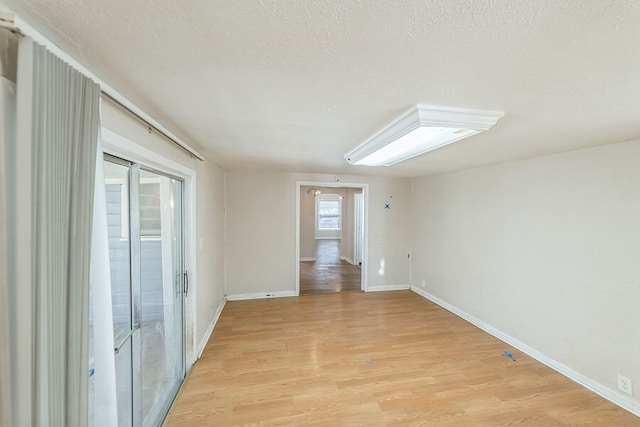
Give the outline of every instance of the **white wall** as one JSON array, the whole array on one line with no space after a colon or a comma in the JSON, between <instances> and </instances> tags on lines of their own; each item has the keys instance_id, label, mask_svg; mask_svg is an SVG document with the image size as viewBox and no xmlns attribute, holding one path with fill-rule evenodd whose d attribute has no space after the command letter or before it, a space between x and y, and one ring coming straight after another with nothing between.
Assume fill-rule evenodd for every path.
<instances>
[{"instance_id":1,"label":"white wall","mask_svg":"<svg viewBox=\"0 0 640 427\"><path fill-rule=\"evenodd\" d=\"M291 293L295 291L296 243L296 181L313 181L334 182L334 175L245 171L232 171L227 176L227 295L272 293L276 292ZM410 183L407 179L355 176L341 176L343 183L369 183L369 240L368 251L371 262L367 267L369 286L394 285L405 285L409 283L409 229L406 219L409 214ZM384 205L392 195L392 209L385 210Z\"/></svg>"},{"instance_id":2,"label":"white wall","mask_svg":"<svg viewBox=\"0 0 640 427\"><path fill-rule=\"evenodd\" d=\"M414 180L412 192L413 252L412 283L420 288L424 279L427 292L507 334L617 393L617 374L621 373L640 385L640 241L640 141L634 141Z\"/></svg>"}]
</instances>

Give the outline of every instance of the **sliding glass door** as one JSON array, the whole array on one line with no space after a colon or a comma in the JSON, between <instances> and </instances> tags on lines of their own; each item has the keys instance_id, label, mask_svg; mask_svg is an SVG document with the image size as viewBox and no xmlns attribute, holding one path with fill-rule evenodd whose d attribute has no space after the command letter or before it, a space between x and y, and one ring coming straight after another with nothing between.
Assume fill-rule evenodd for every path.
<instances>
[{"instance_id":1,"label":"sliding glass door","mask_svg":"<svg viewBox=\"0 0 640 427\"><path fill-rule=\"evenodd\" d=\"M182 181L150 171L140 170L139 175L140 268L139 318L140 322L140 368L142 395L142 417L144 426L153 426L164 417L184 377L183 308L183 291L182 196Z\"/></svg>"},{"instance_id":2,"label":"sliding glass door","mask_svg":"<svg viewBox=\"0 0 640 427\"><path fill-rule=\"evenodd\" d=\"M182 217L183 183L180 179L144 168L139 165L105 155L105 177L110 264L118 423L122 426L155 426L161 423L184 378L185 369L184 356L183 321L184 279Z\"/></svg>"}]
</instances>

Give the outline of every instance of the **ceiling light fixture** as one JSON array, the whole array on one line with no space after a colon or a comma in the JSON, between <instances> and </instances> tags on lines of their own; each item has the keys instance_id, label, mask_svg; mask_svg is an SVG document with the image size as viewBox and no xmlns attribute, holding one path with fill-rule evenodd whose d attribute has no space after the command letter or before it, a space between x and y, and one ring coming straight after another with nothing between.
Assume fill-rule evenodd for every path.
<instances>
[{"instance_id":1,"label":"ceiling light fixture","mask_svg":"<svg viewBox=\"0 0 640 427\"><path fill-rule=\"evenodd\" d=\"M503 112L432 106L419 104L368 139L353 150L345 155L346 162L354 165L377 166L390 166L401 161L406 160L451 143L490 129L504 114Z\"/></svg>"}]
</instances>

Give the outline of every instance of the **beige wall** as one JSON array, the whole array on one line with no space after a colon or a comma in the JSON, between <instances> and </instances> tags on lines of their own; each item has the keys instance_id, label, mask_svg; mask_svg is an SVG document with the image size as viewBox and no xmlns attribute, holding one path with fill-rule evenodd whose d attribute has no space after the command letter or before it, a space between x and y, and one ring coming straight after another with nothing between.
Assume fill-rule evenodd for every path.
<instances>
[{"instance_id":1,"label":"beige wall","mask_svg":"<svg viewBox=\"0 0 640 427\"><path fill-rule=\"evenodd\" d=\"M225 180L224 171L209 161L201 162L196 160L196 237L197 287L195 296L196 308L196 343L202 344L202 340L206 337L214 315L223 302L225 293L225 239L224 233L225 221Z\"/></svg>"},{"instance_id":2,"label":"beige wall","mask_svg":"<svg viewBox=\"0 0 640 427\"><path fill-rule=\"evenodd\" d=\"M17 54L18 36L7 29L0 28L0 75L11 81L16 82L17 66Z\"/></svg>"},{"instance_id":3,"label":"beige wall","mask_svg":"<svg viewBox=\"0 0 640 427\"><path fill-rule=\"evenodd\" d=\"M635 141L413 180L413 252L412 275L413 284L420 287L424 279L426 291L610 389L612 393L617 393L617 374L621 373L640 385L640 312L638 305L640 298L640 141Z\"/></svg>"},{"instance_id":4,"label":"beige wall","mask_svg":"<svg viewBox=\"0 0 640 427\"><path fill-rule=\"evenodd\" d=\"M234 171L227 174L227 295L258 294L295 291L296 222L296 181L311 181L334 182L334 175L283 173L244 171ZM409 281L409 229L406 219L409 214L410 183L407 179L352 176L341 176L343 183L368 183L370 192L369 203L369 238L368 251L371 262L367 267L369 286L396 285L406 285ZM383 204L393 196L392 210L385 210Z\"/></svg>"}]
</instances>

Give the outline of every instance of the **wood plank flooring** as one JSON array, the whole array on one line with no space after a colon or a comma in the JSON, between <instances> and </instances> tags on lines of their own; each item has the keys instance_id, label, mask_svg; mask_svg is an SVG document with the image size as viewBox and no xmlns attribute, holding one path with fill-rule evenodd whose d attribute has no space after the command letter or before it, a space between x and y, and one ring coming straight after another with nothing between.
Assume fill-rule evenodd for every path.
<instances>
[{"instance_id":1,"label":"wood plank flooring","mask_svg":"<svg viewBox=\"0 0 640 427\"><path fill-rule=\"evenodd\" d=\"M322 239L316 241L316 260L300 262L300 295L307 295L333 293L345 291L361 291L361 270L359 266L355 266L343 260L340 260L340 240L332 240Z\"/></svg>"},{"instance_id":2,"label":"wood plank flooring","mask_svg":"<svg viewBox=\"0 0 640 427\"><path fill-rule=\"evenodd\" d=\"M195 364L168 422L169 426L224 426L247 425L282 426L415 426L499 426L503 425L542 426L586 425L597 426L639 426L640 419L573 382L411 291L372 293L355 292L287 298L228 302L201 359ZM502 355L506 348L514 354L515 362Z\"/></svg>"}]
</instances>

